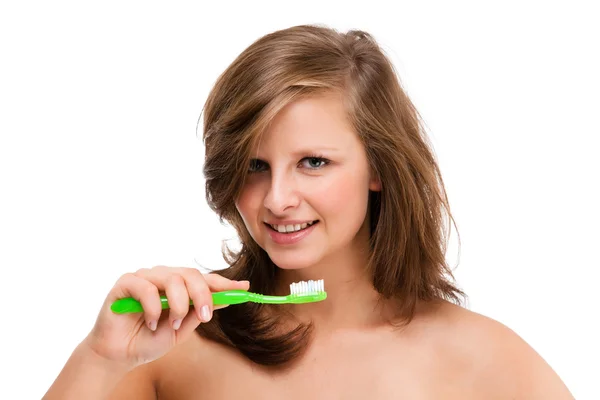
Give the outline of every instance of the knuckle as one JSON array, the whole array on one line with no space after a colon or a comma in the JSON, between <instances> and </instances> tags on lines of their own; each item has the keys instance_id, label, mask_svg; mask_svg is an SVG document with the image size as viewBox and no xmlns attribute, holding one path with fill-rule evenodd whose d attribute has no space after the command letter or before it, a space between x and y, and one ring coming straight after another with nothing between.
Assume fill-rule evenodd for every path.
<instances>
[{"instance_id":1,"label":"knuckle","mask_svg":"<svg viewBox=\"0 0 600 400\"><path fill-rule=\"evenodd\" d=\"M158 288L154 285L148 282L148 284L145 288L144 291L145 295L150 296L158 296Z\"/></svg>"},{"instance_id":2,"label":"knuckle","mask_svg":"<svg viewBox=\"0 0 600 400\"><path fill-rule=\"evenodd\" d=\"M169 275L166 281L166 284L170 286L178 286L185 285L185 281L181 275L175 273Z\"/></svg>"},{"instance_id":3,"label":"knuckle","mask_svg":"<svg viewBox=\"0 0 600 400\"><path fill-rule=\"evenodd\" d=\"M211 293L207 287L194 287L189 290L190 297L198 301L198 300L204 303L208 302L209 297L212 301Z\"/></svg>"},{"instance_id":4,"label":"knuckle","mask_svg":"<svg viewBox=\"0 0 600 400\"><path fill-rule=\"evenodd\" d=\"M135 275L133 273L129 272L126 273L120 276L120 278L118 280L119 282L128 281L132 279Z\"/></svg>"},{"instance_id":5,"label":"knuckle","mask_svg":"<svg viewBox=\"0 0 600 400\"><path fill-rule=\"evenodd\" d=\"M195 272L191 272L184 274L186 283L187 284L189 289L194 290L198 290L203 288L207 288L208 284L204 277L200 272L196 270Z\"/></svg>"},{"instance_id":6,"label":"knuckle","mask_svg":"<svg viewBox=\"0 0 600 400\"><path fill-rule=\"evenodd\" d=\"M198 269L190 267L184 267L183 270L187 275L194 277L203 277L203 274Z\"/></svg>"},{"instance_id":7,"label":"knuckle","mask_svg":"<svg viewBox=\"0 0 600 400\"><path fill-rule=\"evenodd\" d=\"M140 276L145 276L151 270L148 268L141 268L137 270L133 275Z\"/></svg>"}]
</instances>

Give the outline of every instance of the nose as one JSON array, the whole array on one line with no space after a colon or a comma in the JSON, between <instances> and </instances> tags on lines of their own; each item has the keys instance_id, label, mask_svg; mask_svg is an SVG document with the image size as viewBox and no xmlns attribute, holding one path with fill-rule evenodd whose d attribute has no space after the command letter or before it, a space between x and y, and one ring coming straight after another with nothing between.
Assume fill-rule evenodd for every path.
<instances>
[{"instance_id":1,"label":"nose","mask_svg":"<svg viewBox=\"0 0 600 400\"><path fill-rule=\"evenodd\" d=\"M281 215L290 209L292 209L298 206L300 202L300 197L297 192L296 183L294 177L284 173L276 174L272 172L269 188L264 200L264 206L276 215Z\"/></svg>"}]
</instances>

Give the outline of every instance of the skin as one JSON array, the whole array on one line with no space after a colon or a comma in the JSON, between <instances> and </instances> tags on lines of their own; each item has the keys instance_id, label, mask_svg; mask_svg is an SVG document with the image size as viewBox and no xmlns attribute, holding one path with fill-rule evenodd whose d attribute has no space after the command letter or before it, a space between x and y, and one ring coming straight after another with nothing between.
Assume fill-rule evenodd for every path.
<instances>
[{"instance_id":1,"label":"skin","mask_svg":"<svg viewBox=\"0 0 600 400\"><path fill-rule=\"evenodd\" d=\"M181 301L172 303L179 310L156 329L166 335L178 318L184 321L174 337L181 339L167 351L167 346L156 349L158 335L146 332L148 323L132 321L141 329L135 341L147 340L152 346L143 347L144 351L167 352L153 361L126 368L127 372L111 392L110 399L306 399L386 399L395 398L430 399L573 399L569 391L549 365L519 336L499 322L444 301L418 303L414 320L403 329L395 329L388 323L394 304L379 300L364 269L368 246L368 190L381 190L381 185L369 169L364 149L347 122L340 96L331 93L296 101L284 108L270 126L255 152L257 161L252 164L254 170L236 204L252 237L282 270L279 290L286 294L288 283L300 280L324 279L328 297L324 302L291 306L290 311L300 320L314 322L313 340L304 357L287 370L257 366L232 350L199 337L193 330L203 319L201 314L188 313L186 287L204 287L195 294L198 302L218 284L212 276L208 281L191 271L163 268L140 271L134 275L142 280L122 279L116 286L126 293L135 293L133 282L141 287L150 282L159 289L169 286ZM74 355L52 389L59 395L46 398L70 398L63 393L83 393L89 382L102 382L104 387L117 381L115 377L89 373L93 366L102 371L117 371L115 359L124 357L124 349L111 356L104 348L116 349L105 342L111 330L104 329L91 336L102 346L83 345ZM312 233L299 243L284 246L274 243L264 222L276 219L319 220ZM98 327L113 326L118 319L109 313L99 317ZM220 281L221 287L245 284ZM309 158L316 155L326 158L329 163ZM157 299L148 294L147 305ZM77 388L72 384L77 381L86 382Z\"/></svg>"},{"instance_id":2,"label":"skin","mask_svg":"<svg viewBox=\"0 0 600 400\"><path fill-rule=\"evenodd\" d=\"M369 190L381 190L380 182L371 174L363 145L346 120L340 97L330 95L298 101L289 105L279 113L262 139L254 154L256 161L252 167L252 172L236 204L250 234L282 271L279 293L288 294L291 282L324 279L329 299L325 302L294 306L293 312L300 320L310 319L323 322L322 327L363 323L375 323L372 310L376 307L377 295L364 271L367 259L369 238L367 208ZM310 235L294 245L279 245L270 238L269 229L263 222L279 220L319 221ZM309 158L316 155L323 159Z\"/></svg>"}]
</instances>

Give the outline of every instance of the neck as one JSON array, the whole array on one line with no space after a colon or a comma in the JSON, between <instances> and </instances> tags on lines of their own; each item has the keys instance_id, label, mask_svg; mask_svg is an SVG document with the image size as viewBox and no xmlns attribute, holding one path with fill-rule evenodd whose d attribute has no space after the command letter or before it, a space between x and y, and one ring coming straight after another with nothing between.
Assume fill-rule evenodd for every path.
<instances>
[{"instance_id":1,"label":"neck","mask_svg":"<svg viewBox=\"0 0 600 400\"><path fill-rule=\"evenodd\" d=\"M368 258L368 241L363 241L363 245L359 246L354 243L351 249L344 249L332 255L318 263L305 268L289 270L285 269L279 269L277 282L280 293L289 293L289 284L293 282L323 279L328 298L324 301L313 303L290 305L288 309L295 318L302 322L312 321L317 329L325 329L329 330L373 327L380 326L384 320L384 302L380 300L379 293L373 288L371 275L366 269Z\"/></svg>"}]
</instances>

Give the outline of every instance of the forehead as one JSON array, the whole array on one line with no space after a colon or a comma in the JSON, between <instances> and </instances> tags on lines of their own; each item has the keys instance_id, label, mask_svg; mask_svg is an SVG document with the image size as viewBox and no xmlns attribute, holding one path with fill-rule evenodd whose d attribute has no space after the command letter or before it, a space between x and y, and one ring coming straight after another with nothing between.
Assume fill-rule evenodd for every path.
<instances>
[{"instance_id":1,"label":"forehead","mask_svg":"<svg viewBox=\"0 0 600 400\"><path fill-rule=\"evenodd\" d=\"M326 93L302 98L287 105L278 113L262 136L257 151L267 151L274 146L279 150L283 151L301 147L313 146L326 147L335 147L342 150L346 147L357 144L357 138L347 117L346 111L340 94L334 93Z\"/></svg>"}]
</instances>

